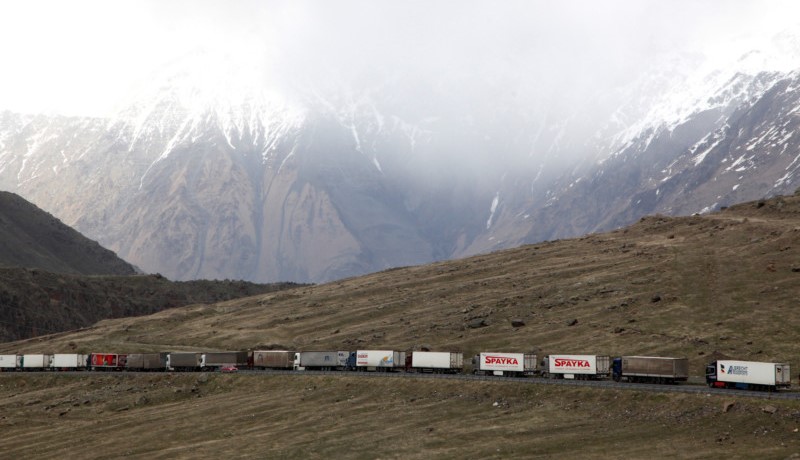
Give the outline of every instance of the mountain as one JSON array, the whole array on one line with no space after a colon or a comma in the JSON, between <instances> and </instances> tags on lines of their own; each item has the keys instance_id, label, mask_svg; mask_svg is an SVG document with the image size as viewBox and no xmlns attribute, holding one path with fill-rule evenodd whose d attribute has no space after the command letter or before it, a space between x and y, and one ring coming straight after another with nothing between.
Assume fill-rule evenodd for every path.
<instances>
[{"instance_id":1,"label":"mountain","mask_svg":"<svg viewBox=\"0 0 800 460\"><path fill-rule=\"evenodd\" d=\"M632 102L622 104L599 133L600 144L587 145L587 149L597 152L592 161L580 163L553 182L544 193L532 194L515 184L503 188L498 194L492 225L464 253L469 254L530 242L569 237L621 227L650 214L683 215L705 213L747 200L793 193L799 186L800 139L795 135L800 123L800 41L795 37L778 35L777 42L793 49L793 58L788 63L768 53L752 51L724 67L699 66L698 70L679 76L660 68L648 73L635 87L665 86L665 91L633 91L631 95L656 94L652 102L633 104L633 96L622 97ZM692 56L675 60L681 63L693 63Z\"/></svg>"},{"instance_id":2,"label":"mountain","mask_svg":"<svg viewBox=\"0 0 800 460\"><path fill-rule=\"evenodd\" d=\"M478 75L479 84L460 75L442 75L440 81L389 76L378 86L354 88L331 81L330 88L273 85L268 69L219 57L193 54L156 74L112 119L97 119L0 114L0 187L20 194L146 271L162 273L172 279L225 278L270 281L322 282L389 268L471 255L532 242L573 236L620 227L651 213L678 215L707 212L735 202L794 192L795 180L798 47L796 35L780 34L768 46L720 63L708 56L674 53L611 92L597 94L588 86L564 95L515 93L525 75Z\"/></svg>"},{"instance_id":3,"label":"mountain","mask_svg":"<svg viewBox=\"0 0 800 460\"><path fill-rule=\"evenodd\" d=\"M88 239L49 214L15 194L0 191L0 267L17 267L36 268L58 273L90 275L132 275L136 273L135 268L96 242Z\"/></svg>"}]
</instances>

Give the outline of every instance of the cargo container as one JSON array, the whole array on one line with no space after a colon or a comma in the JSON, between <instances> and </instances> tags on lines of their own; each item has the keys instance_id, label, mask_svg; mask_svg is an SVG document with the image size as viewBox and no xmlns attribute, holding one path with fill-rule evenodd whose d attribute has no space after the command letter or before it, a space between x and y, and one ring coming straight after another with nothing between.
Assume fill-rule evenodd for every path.
<instances>
[{"instance_id":1,"label":"cargo container","mask_svg":"<svg viewBox=\"0 0 800 460\"><path fill-rule=\"evenodd\" d=\"M790 387L791 372L789 363L773 363L730 360L719 360L708 364L706 371L706 382L710 387L731 388L750 390L773 390Z\"/></svg>"},{"instance_id":2,"label":"cargo container","mask_svg":"<svg viewBox=\"0 0 800 460\"><path fill-rule=\"evenodd\" d=\"M202 357L201 368L218 368L228 366L246 367L248 364L248 352L244 351L228 351L226 352L209 352L203 353Z\"/></svg>"},{"instance_id":3,"label":"cargo container","mask_svg":"<svg viewBox=\"0 0 800 460\"><path fill-rule=\"evenodd\" d=\"M265 351L254 351L250 353L249 363L251 367L259 369L293 369L295 362L295 358L296 352L292 351L278 350L269 350Z\"/></svg>"},{"instance_id":4,"label":"cargo container","mask_svg":"<svg viewBox=\"0 0 800 460\"><path fill-rule=\"evenodd\" d=\"M123 354L103 353L93 353L89 355L89 367L93 370L121 370L125 368L127 355Z\"/></svg>"},{"instance_id":5,"label":"cargo container","mask_svg":"<svg viewBox=\"0 0 800 460\"><path fill-rule=\"evenodd\" d=\"M463 367L463 354L455 352L436 352L416 351L411 354L410 368L417 372L457 373L462 371Z\"/></svg>"},{"instance_id":6,"label":"cargo container","mask_svg":"<svg viewBox=\"0 0 800 460\"><path fill-rule=\"evenodd\" d=\"M202 363L202 353L192 352L172 352L167 354L166 368L171 371L191 371L200 370Z\"/></svg>"},{"instance_id":7,"label":"cargo container","mask_svg":"<svg viewBox=\"0 0 800 460\"><path fill-rule=\"evenodd\" d=\"M347 366L347 362L350 352L348 351L308 351L296 353L295 364L295 369L300 370L341 370Z\"/></svg>"},{"instance_id":8,"label":"cargo container","mask_svg":"<svg viewBox=\"0 0 800 460\"><path fill-rule=\"evenodd\" d=\"M390 371L399 370L405 367L405 352L386 350L356 350L356 370L363 370L371 371L375 370L380 371Z\"/></svg>"},{"instance_id":9,"label":"cargo container","mask_svg":"<svg viewBox=\"0 0 800 460\"><path fill-rule=\"evenodd\" d=\"M52 360L50 364L51 369L60 370L82 370L87 368L88 355L82 354L52 354Z\"/></svg>"},{"instance_id":10,"label":"cargo container","mask_svg":"<svg viewBox=\"0 0 800 460\"><path fill-rule=\"evenodd\" d=\"M22 355L10 354L2 354L0 357L0 371L10 371L15 370L21 368L21 363Z\"/></svg>"},{"instance_id":11,"label":"cargo container","mask_svg":"<svg viewBox=\"0 0 800 460\"><path fill-rule=\"evenodd\" d=\"M478 374L502 376L516 376L531 375L535 373L537 358L535 354L514 353L500 352L492 352L490 353L481 353L473 358L473 372Z\"/></svg>"},{"instance_id":12,"label":"cargo container","mask_svg":"<svg viewBox=\"0 0 800 460\"><path fill-rule=\"evenodd\" d=\"M615 381L619 381L626 380L630 382L669 383L674 383L680 381L686 381L688 378L688 358L683 358L640 356L623 356L614 358L612 368L612 376Z\"/></svg>"},{"instance_id":13,"label":"cargo container","mask_svg":"<svg viewBox=\"0 0 800 460\"><path fill-rule=\"evenodd\" d=\"M53 355L43 354L24 354L22 356L21 367L24 369L48 369Z\"/></svg>"},{"instance_id":14,"label":"cargo container","mask_svg":"<svg viewBox=\"0 0 800 460\"><path fill-rule=\"evenodd\" d=\"M167 367L167 353L136 353L136 354L127 354L126 369L136 371L152 371L165 370Z\"/></svg>"},{"instance_id":15,"label":"cargo container","mask_svg":"<svg viewBox=\"0 0 800 460\"><path fill-rule=\"evenodd\" d=\"M575 379L595 379L607 376L610 372L610 356L586 355L548 355L543 360L543 376L552 378Z\"/></svg>"}]
</instances>

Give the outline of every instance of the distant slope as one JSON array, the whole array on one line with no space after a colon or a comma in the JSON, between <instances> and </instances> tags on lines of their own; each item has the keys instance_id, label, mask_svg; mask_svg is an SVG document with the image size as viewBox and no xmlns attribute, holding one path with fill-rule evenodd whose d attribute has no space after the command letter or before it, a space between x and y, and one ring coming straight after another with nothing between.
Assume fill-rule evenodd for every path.
<instances>
[{"instance_id":1,"label":"distant slope","mask_svg":"<svg viewBox=\"0 0 800 460\"><path fill-rule=\"evenodd\" d=\"M173 282L159 275L125 276L86 276L51 273L46 271L15 268L0 268L0 341L9 341L85 327L104 319L137 316L154 313L166 309L192 304L217 302L271 292L294 287L294 283L257 284L241 281L203 281Z\"/></svg>"},{"instance_id":2,"label":"distant slope","mask_svg":"<svg viewBox=\"0 0 800 460\"><path fill-rule=\"evenodd\" d=\"M13 193L0 191L0 267L13 267L36 268L58 273L90 275L131 275L137 273L133 266L119 258L111 251L102 247L98 243L87 238L46 212Z\"/></svg>"}]
</instances>

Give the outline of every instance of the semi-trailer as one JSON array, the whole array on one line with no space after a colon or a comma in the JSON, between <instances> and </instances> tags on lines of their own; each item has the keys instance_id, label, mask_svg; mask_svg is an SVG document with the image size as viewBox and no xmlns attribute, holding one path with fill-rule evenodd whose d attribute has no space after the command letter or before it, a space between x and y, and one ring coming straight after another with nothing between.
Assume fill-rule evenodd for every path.
<instances>
[{"instance_id":1,"label":"semi-trailer","mask_svg":"<svg viewBox=\"0 0 800 460\"><path fill-rule=\"evenodd\" d=\"M243 367L248 365L248 352L244 351L226 351L222 352L207 352L202 354L201 361L201 369L217 369L229 366Z\"/></svg>"},{"instance_id":2,"label":"semi-trailer","mask_svg":"<svg viewBox=\"0 0 800 460\"><path fill-rule=\"evenodd\" d=\"M296 370L343 370L347 365L347 361L350 355L350 351L306 351L296 353L294 366Z\"/></svg>"},{"instance_id":3,"label":"semi-trailer","mask_svg":"<svg viewBox=\"0 0 800 460\"><path fill-rule=\"evenodd\" d=\"M21 366L22 355L12 354L0 354L0 371L11 371L19 369L23 366Z\"/></svg>"},{"instance_id":4,"label":"semi-trailer","mask_svg":"<svg viewBox=\"0 0 800 460\"><path fill-rule=\"evenodd\" d=\"M81 370L86 369L88 360L88 355L84 354L53 354L50 364L50 369L61 370Z\"/></svg>"},{"instance_id":5,"label":"semi-trailer","mask_svg":"<svg viewBox=\"0 0 800 460\"><path fill-rule=\"evenodd\" d=\"M400 370L405 367L406 356L405 352L390 350L357 350L355 353L355 369L361 371L391 371Z\"/></svg>"},{"instance_id":6,"label":"semi-trailer","mask_svg":"<svg viewBox=\"0 0 800 460\"><path fill-rule=\"evenodd\" d=\"M252 356L251 367L258 369L293 369L295 364L296 352L292 351L278 350L267 350L263 351L253 351Z\"/></svg>"},{"instance_id":7,"label":"semi-trailer","mask_svg":"<svg viewBox=\"0 0 800 460\"><path fill-rule=\"evenodd\" d=\"M127 354L105 353L93 353L89 355L89 361L88 365L91 370L120 370L125 368L127 358Z\"/></svg>"},{"instance_id":8,"label":"semi-trailer","mask_svg":"<svg viewBox=\"0 0 800 460\"><path fill-rule=\"evenodd\" d=\"M45 354L24 354L21 361L23 369L49 369L51 360L51 355Z\"/></svg>"},{"instance_id":9,"label":"semi-trailer","mask_svg":"<svg viewBox=\"0 0 800 460\"><path fill-rule=\"evenodd\" d=\"M174 371L194 371L200 369L202 365L202 358L203 354L198 352L170 352L167 357L166 366L167 370Z\"/></svg>"},{"instance_id":10,"label":"semi-trailer","mask_svg":"<svg viewBox=\"0 0 800 460\"><path fill-rule=\"evenodd\" d=\"M411 353L410 368L417 372L452 373L460 373L463 367L463 353L455 352L442 352L416 351Z\"/></svg>"},{"instance_id":11,"label":"semi-trailer","mask_svg":"<svg viewBox=\"0 0 800 460\"><path fill-rule=\"evenodd\" d=\"M604 378L610 374L610 357L602 355L571 355L549 355L544 358L542 364L542 372L545 377L565 379L593 379Z\"/></svg>"},{"instance_id":12,"label":"semi-trailer","mask_svg":"<svg viewBox=\"0 0 800 460\"><path fill-rule=\"evenodd\" d=\"M791 370L788 363L776 363L730 360L718 360L709 364L706 369L706 382L710 387L731 388L750 390L764 390L773 391L780 388L790 388Z\"/></svg>"},{"instance_id":13,"label":"semi-trailer","mask_svg":"<svg viewBox=\"0 0 800 460\"><path fill-rule=\"evenodd\" d=\"M131 370L148 371L163 370L167 368L167 353L134 353L127 355L126 368Z\"/></svg>"},{"instance_id":14,"label":"semi-trailer","mask_svg":"<svg viewBox=\"0 0 800 460\"><path fill-rule=\"evenodd\" d=\"M688 358L641 356L622 356L614 358L612 366L612 376L615 381L619 381L626 380L630 382L651 383L674 383L688 380Z\"/></svg>"},{"instance_id":15,"label":"semi-trailer","mask_svg":"<svg viewBox=\"0 0 800 460\"><path fill-rule=\"evenodd\" d=\"M498 352L482 353L473 357L473 373L485 375L506 376L514 377L526 375L533 375L536 371L537 358L535 354Z\"/></svg>"}]
</instances>

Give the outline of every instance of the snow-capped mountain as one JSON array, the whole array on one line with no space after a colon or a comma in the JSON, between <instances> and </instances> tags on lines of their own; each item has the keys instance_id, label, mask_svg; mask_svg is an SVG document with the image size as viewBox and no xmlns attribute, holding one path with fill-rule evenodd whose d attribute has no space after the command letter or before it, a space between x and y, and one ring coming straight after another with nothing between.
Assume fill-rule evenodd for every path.
<instances>
[{"instance_id":1,"label":"snow-capped mountain","mask_svg":"<svg viewBox=\"0 0 800 460\"><path fill-rule=\"evenodd\" d=\"M778 35L762 49L754 50L726 62L697 55L673 56L615 95L620 103L587 146L594 154L552 183L546 192L539 194L520 194L516 187L499 192L493 205L494 223L465 253L470 253L545 239L571 237L626 225L645 215L656 213L679 215L709 212L734 203L780 194L793 193L800 183L797 173L800 149L796 133L800 119L800 40L797 34L782 33Z\"/></svg>"},{"instance_id":2,"label":"snow-capped mountain","mask_svg":"<svg viewBox=\"0 0 800 460\"><path fill-rule=\"evenodd\" d=\"M277 80L267 67L216 56L212 67L203 53L184 58L154 77L110 119L97 119L0 114L0 187L20 194L143 269L176 279L233 278L260 281L324 281L397 266L423 263L546 239L568 237L624 225L650 213L684 214L711 210L739 201L795 191L798 181L800 91L797 37L786 33L753 52L723 59L676 53L611 92L594 93L591 87L575 89L567 105L552 93L522 98L512 89L525 75L487 76L479 94L458 75L444 75L442 82L386 77L381 85L321 87Z\"/></svg>"}]
</instances>

